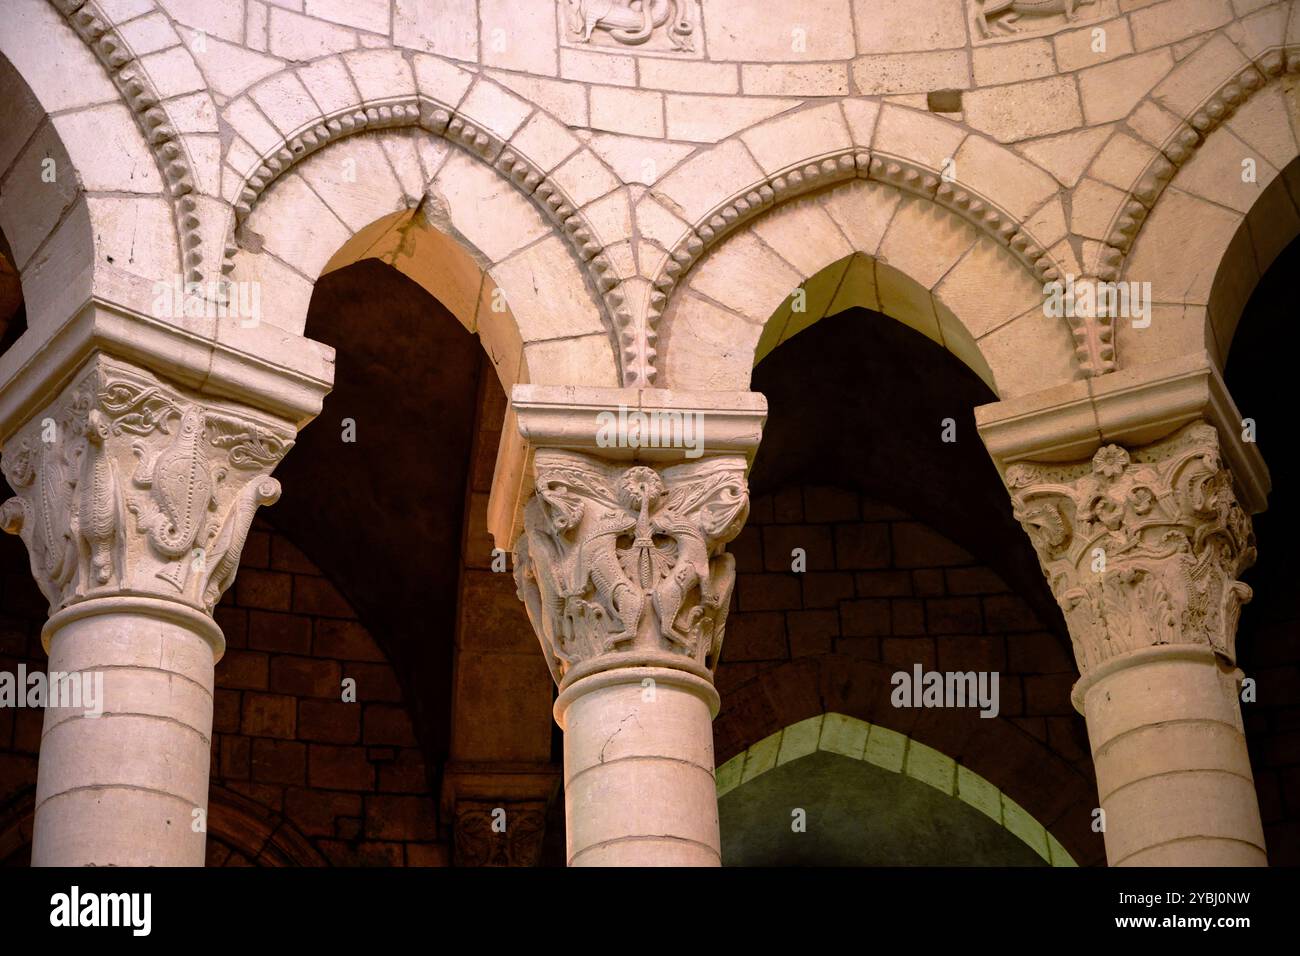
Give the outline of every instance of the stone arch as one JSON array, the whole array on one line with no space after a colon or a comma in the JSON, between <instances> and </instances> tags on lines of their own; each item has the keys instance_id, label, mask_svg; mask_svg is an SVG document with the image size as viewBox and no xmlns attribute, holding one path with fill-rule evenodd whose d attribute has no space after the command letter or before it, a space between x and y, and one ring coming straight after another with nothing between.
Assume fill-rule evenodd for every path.
<instances>
[{"instance_id":1,"label":"stone arch","mask_svg":"<svg viewBox=\"0 0 1300 956\"><path fill-rule=\"evenodd\" d=\"M1059 185L1048 173L999 145L952 122L902 106L850 99L786 114L758 125L688 159L667 174L636 207L640 232L665 249L652 275L644 312L646 378L679 388L745 388L748 380L739 353L777 335L766 326L781 315L795 286L828 285L833 296L838 278L851 278L834 310L857 304L879 309L865 289L877 286L871 271L881 269L899 317L952 348L1005 397L1060 383L1099 366L1098 344L1064 321L1055 326L1042 322L1042 285L1062 275L1054 247L1066 238ZM771 275L747 267L740 282L756 281L733 302L705 292L696 298L733 314L744 325L697 335L695 354L713 357L692 364L683 345L699 318L679 320L707 273L729 258L736 269L747 250L757 250L776 267ZM1028 369L1017 355L1029 346L1046 351L1051 361ZM721 368L709 369L718 350L705 343L724 346ZM949 342L936 329L941 322L950 326ZM800 329L819 316L800 318Z\"/></svg>"},{"instance_id":2,"label":"stone arch","mask_svg":"<svg viewBox=\"0 0 1300 956\"><path fill-rule=\"evenodd\" d=\"M77 31L100 31L101 21L67 23L46 0L18 0L6 8L4 30L0 32L0 95L14 105L13 119L0 134L0 176L3 180L0 220L21 275L30 329L42 331L14 347L14 362L22 361L55 326L64 322L93 294L108 288L116 301L148 314L154 281L177 272L181 261L176 214L167 192L172 186L142 131L136 107L123 101L122 78L130 64L108 74ZM100 48L108 48L112 37L100 32ZM149 244L137 241L142 230L151 236Z\"/></svg>"},{"instance_id":3,"label":"stone arch","mask_svg":"<svg viewBox=\"0 0 1300 956\"><path fill-rule=\"evenodd\" d=\"M714 726L715 747L719 769L760 741L792 725L832 712L882 727L933 748L988 781L1044 826L1081 866L1105 862L1101 836L1091 830L1092 812L1096 805L1096 784L1043 742L1003 715L988 720L955 708L896 708L890 703L892 666L834 652L800 659L765 669L745 683L728 691Z\"/></svg>"},{"instance_id":4,"label":"stone arch","mask_svg":"<svg viewBox=\"0 0 1300 956\"><path fill-rule=\"evenodd\" d=\"M1097 153L1072 195L1072 228L1084 252L1076 270L1109 281L1150 282L1153 302L1151 328L1134 329L1128 320L1114 324L1118 368L1137 365L1178 354L1206 350L1222 365L1239 314L1263 270L1295 234L1294 175L1285 171L1298 154L1294 98L1295 74L1300 72L1299 23L1288 24L1285 9L1271 6L1211 36L1197 51L1180 62L1138 102ZM1243 179L1243 160L1253 161L1255 181Z\"/></svg>"},{"instance_id":5,"label":"stone arch","mask_svg":"<svg viewBox=\"0 0 1300 956\"><path fill-rule=\"evenodd\" d=\"M1057 868L1078 866L1068 850L1039 821L995 785L941 751L887 727L835 712L827 712L793 723L760 740L716 768L718 799L783 764L821 751L872 764L891 774L900 774L919 781L978 810L1026 844L1048 864Z\"/></svg>"},{"instance_id":6,"label":"stone arch","mask_svg":"<svg viewBox=\"0 0 1300 956\"><path fill-rule=\"evenodd\" d=\"M215 785L210 787L208 797L207 831L209 839L209 861L218 850L214 842L240 855L252 864L266 866L329 866L328 861L301 832L284 816L260 803L225 787Z\"/></svg>"},{"instance_id":7,"label":"stone arch","mask_svg":"<svg viewBox=\"0 0 1300 956\"><path fill-rule=\"evenodd\" d=\"M223 271L232 279L271 278L287 282L276 309L285 328L299 332L311 286L318 275L364 257L382 258L424 286L484 340L507 390L516 381L619 385L621 362L615 342L630 343L630 315L618 287L617 243L603 238L605 222L617 224L618 183L591 151L544 113L490 81L431 58L419 59L415 70L397 51L369 49L313 62L310 69L331 71L350 85L344 101L316 103L294 70L263 81L226 109L238 132L227 155L234 215ZM350 161L362 170L349 181L337 168ZM509 309L491 308L499 288ZM263 119L259 104L282 110Z\"/></svg>"},{"instance_id":8,"label":"stone arch","mask_svg":"<svg viewBox=\"0 0 1300 956\"><path fill-rule=\"evenodd\" d=\"M931 200L889 184L855 177L831 188L790 202L729 233L676 285L662 320L663 368L668 386L683 388L748 388L751 367L773 348L825 316L856 306L877 310L913 328L952 352L1004 398L1066 382L1077 375L1076 343L1068 323L1044 318L1041 279L1025 269L1008 248L990 240L964 218ZM1031 348L1040 359L1030 367L1022 358Z\"/></svg>"},{"instance_id":9,"label":"stone arch","mask_svg":"<svg viewBox=\"0 0 1300 956\"><path fill-rule=\"evenodd\" d=\"M150 150L171 200L180 258L179 267L186 281L197 282L218 264L215 256L208 255L205 246L212 243L211 227L220 223L219 170L214 158L218 135L216 107L191 53L167 23L155 0L145 0L123 12L117 21L94 0L49 0L90 50L121 97ZM155 66L167 77L161 84L155 82L150 73ZM135 48L141 41L145 44L143 57Z\"/></svg>"}]
</instances>

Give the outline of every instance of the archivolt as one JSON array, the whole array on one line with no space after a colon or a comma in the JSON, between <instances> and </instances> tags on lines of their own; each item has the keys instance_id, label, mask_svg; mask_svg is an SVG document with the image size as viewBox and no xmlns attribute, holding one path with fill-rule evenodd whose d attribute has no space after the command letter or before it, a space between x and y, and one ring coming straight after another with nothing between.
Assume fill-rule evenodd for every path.
<instances>
[{"instance_id":1,"label":"archivolt","mask_svg":"<svg viewBox=\"0 0 1300 956\"><path fill-rule=\"evenodd\" d=\"M1250 97L1284 74L1300 73L1300 46L1277 46L1262 53L1245 67L1237 70L1220 84L1189 114L1181 119L1125 193L1110 221L1097 272L1102 280L1117 280L1124 271L1125 260L1164 191L1179 171L1206 141L1209 135L1235 113ZM1150 92L1130 113L1130 118L1145 109L1163 109Z\"/></svg>"},{"instance_id":2,"label":"archivolt","mask_svg":"<svg viewBox=\"0 0 1300 956\"><path fill-rule=\"evenodd\" d=\"M442 101L420 93L363 102L319 116L282 140L275 148L261 156L258 166L245 173L234 204L234 217L226 240L222 272L228 275L234 268L237 229L244 224L268 186L303 159L330 144L365 130L419 128L444 138L501 173L538 207L557 233L565 238L603 309L602 321L622 346L630 347L633 340L631 313L618 286L621 281L592 223L554 178L537 163L482 124Z\"/></svg>"},{"instance_id":3,"label":"archivolt","mask_svg":"<svg viewBox=\"0 0 1300 956\"><path fill-rule=\"evenodd\" d=\"M93 0L49 0L99 60L130 109L155 158L157 165L170 194L182 258L182 270L189 281L201 281L203 256L199 214L193 194L196 188L192 161L183 138L170 118L158 90L139 60L108 17ZM158 9L152 0L145 0L146 7ZM179 46L186 56L190 55L184 46Z\"/></svg>"}]
</instances>

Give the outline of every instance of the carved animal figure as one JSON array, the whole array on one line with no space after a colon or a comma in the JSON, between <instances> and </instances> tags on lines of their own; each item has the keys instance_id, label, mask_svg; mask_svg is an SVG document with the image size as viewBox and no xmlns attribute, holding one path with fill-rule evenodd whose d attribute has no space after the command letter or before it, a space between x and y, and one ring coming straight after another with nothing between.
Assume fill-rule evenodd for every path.
<instances>
[{"instance_id":1,"label":"carved animal figure","mask_svg":"<svg viewBox=\"0 0 1300 956\"><path fill-rule=\"evenodd\" d=\"M702 534L686 521L671 521L662 525L656 522L656 529L673 537L677 544L677 560L666 576L656 584L653 593L653 604L659 616L661 632L665 639L688 649L692 649L694 638L690 631L706 611L716 611L719 605L719 596L713 592L709 563L708 546ZM685 629L679 629L675 623L688 596L698 586L700 590L700 604L691 610Z\"/></svg>"},{"instance_id":2,"label":"carved animal figure","mask_svg":"<svg viewBox=\"0 0 1300 956\"><path fill-rule=\"evenodd\" d=\"M273 504L280 498L281 486L275 478L265 477L250 482L238 495L212 549L213 563L202 593L202 600L210 611L233 581L237 573L240 557L255 514L259 506Z\"/></svg>"},{"instance_id":3,"label":"carved animal figure","mask_svg":"<svg viewBox=\"0 0 1300 956\"><path fill-rule=\"evenodd\" d=\"M97 409L90 409L84 430L87 442L80 481L78 506L75 517L75 530L89 553L93 586L108 583L113 570L113 553L121 518L117 486L110 457L103 444L110 434L110 425L105 415Z\"/></svg>"},{"instance_id":4,"label":"carved animal figure","mask_svg":"<svg viewBox=\"0 0 1300 956\"><path fill-rule=\"evenodd\" d=\"M976 16L977 24L984 38L991 37L995 28L1006 34L1019 32L1013 24L1023 17L1037 18L1063 13L1067 21L1075 21L1077 7L1093 4L1097 0L980 0Z\"/></svg>"},{"instance_id":5,"label":"carved animal figure","mask_svg":"<svg viewBox=\"0 0 1300 956\"><path fill-rule=\"evenodd\" d=\"M215 505L213 494L214 478L203 446L205 429L203 414L196 406L184 412L178 432L171 444L138 469L133 481L140 487L151 488L158 512L141 521L154 547L167 558L178 558L189 551L204 526L207 510ZM137 455L143 455L142 445L138 443L133 447Z\"/></svg>"},{"instance_id":6,"label":"carved animal figure","mask_svg":"<svg viewBox=\"0 0 1300 956\"><path fill-rule=\"evenodd\" d=\"M584 42L589 42L594 29L605 29L619 42L630 45L638 45L647 41L655 29L672 19L674 24L669 28L669 39L680 49L690 49L691 22L680 14L679 0L568 0L570 21L573 32Z\"/></svg>"}]
</instances>

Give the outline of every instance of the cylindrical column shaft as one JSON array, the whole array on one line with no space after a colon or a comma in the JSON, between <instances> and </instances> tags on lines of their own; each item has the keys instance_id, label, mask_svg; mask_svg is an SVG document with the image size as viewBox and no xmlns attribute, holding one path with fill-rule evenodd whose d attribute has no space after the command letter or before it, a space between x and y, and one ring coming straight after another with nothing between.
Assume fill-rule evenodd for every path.
<instances>
[{"instance_id":1,"label":"cylindrical column shaft","mask_svg":"<svg viewBox=\"0 0 1300 956\"><path fill-rule=\"evenodd\" d=\"M625 667L584 677L563 689L555 705L556 720L565 731L564 760L568 864L575 866L720 866L720 844L711 722L720 701L710 681L682 671L656 667Z\"/></svg>"},{"instance_id":2,"label":"cylindrical column shaft","mask_svg":"<svg viewBox=\"0 0 1300 956\"><path fill-rule=\"evenodd\" d=\"M1204 646L1162 645L1131 653L1097 668L1076 692L1086 718L1105 823L1105 842L1109 866L1266 866L1262 826L1237 695L1237 672Z\"/></svg>"},{"instance_id":3,"label":"cylindrical column shaft","mask_svg":"<svg viewBox=\"0 0 1300 956\"><path fill-rule=\"evenodd\" d=\"M38 866L200 866L204 864L215 658L224 644L217 626L202 614L162 600L123 597L98 599L73 606L53 616L44 630L51 673L82 675L83 686L94 686L102 675L102 699L92 711L85 706L49 706L46 711L39 761L32 862Z\"/></svg>"}]
</instances>

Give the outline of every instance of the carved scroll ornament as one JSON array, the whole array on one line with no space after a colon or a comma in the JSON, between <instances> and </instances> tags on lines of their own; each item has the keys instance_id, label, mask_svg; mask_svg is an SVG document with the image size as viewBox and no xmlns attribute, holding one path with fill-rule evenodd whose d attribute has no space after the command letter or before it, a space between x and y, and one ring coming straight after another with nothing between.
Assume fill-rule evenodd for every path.
<instances>
[{"instance_id":1,"label":"carved scroll ornament","mask_svg":"<svg viewBox=\"0 0 1300 956\"><path fill-rule=\"evenodd\" d=\"M1069 466L1018 463L1006 469L1016 517L1031 538L1053 593L1064 613L1082 675L1104 661L1140 648L1163 644L1202 644L1235 662L1235 635L1240 607L1250 599L1251 589L1236 578L1255 561L1256 551L1250 519L1236 499L1231 475L1222 465L1216 428L1197 421L1159 442L1131 452L1114 444L1101 447L1088 464Z\"/></svg>"},{"instance_id":2,"label":"carved scroll ornament","mask_svg":"<svg viewBox=\"0 0 1300 956\"><path fill-rule=\"evenodd\" d=\"M257 506L277 501L281 488L268 472L294 444L291 430L167 387L146 372L101 356L95 359L49 408L35 417L6 444L0 465L16 495L0 506L0 525L25 540L34 577L54 611L91 597L129 592L164 597L210 612L232 580Z\"/></svg>"}]
</instances>

